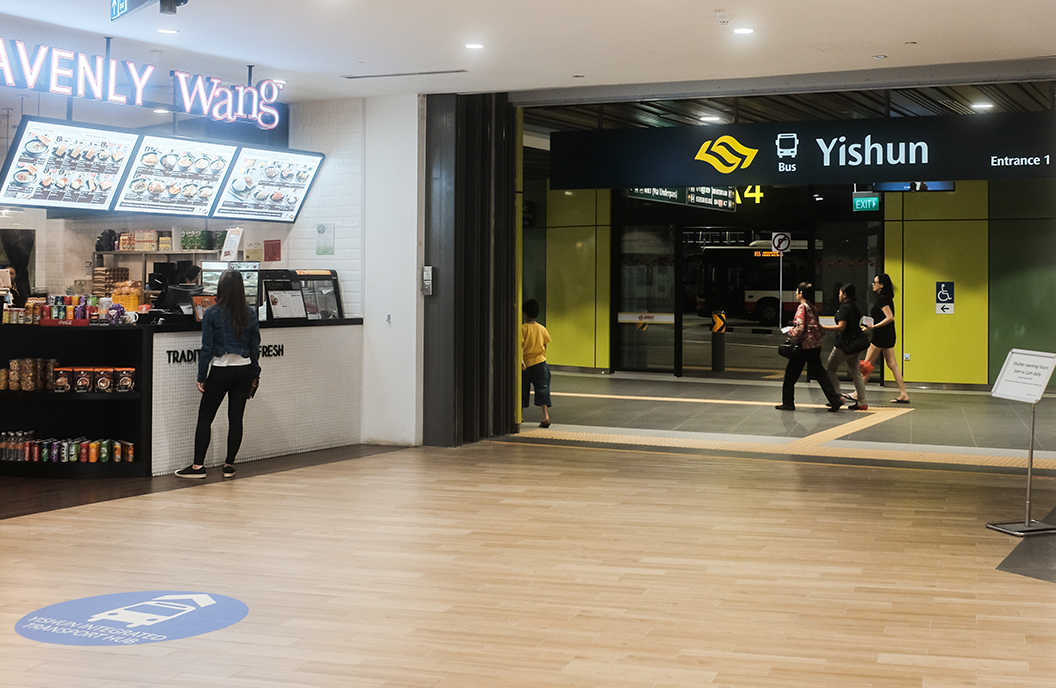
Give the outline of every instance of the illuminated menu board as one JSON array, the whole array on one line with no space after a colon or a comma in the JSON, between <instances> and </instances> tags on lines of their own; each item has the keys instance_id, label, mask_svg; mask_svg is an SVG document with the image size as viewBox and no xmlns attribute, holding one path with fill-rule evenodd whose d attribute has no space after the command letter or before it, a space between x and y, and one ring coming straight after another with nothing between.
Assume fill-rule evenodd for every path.
<instances>
[{"instance_id":1,"label":"illuminated menu board","mask_svg":"<svg viewBox=\"0 0 1056 688\"><path fill-rule=\"evenodd\" d=\"M128 176L120 191L114 210L158 213L208 217L237 151L237 146L201 142L185 139L144 136L131 164Z\"/></svg>"},{"instance_id":2,"label":"illuminated menu board","mask_svg":"<svg viewBox=\"0 0 1056 688\"><path fill-rule=\"evenodd\" d=\"M0 189L0 203L19 205L94 210L108 210L139 138L136 134L37 120L26 117L23 122L10 150Z\"/></svg>"},{"instance_id":3,"label":"illuminated menu board","mask_svg":"<svg viewBox=\"0 0 1056 688\"><path fill-rule=\"evenodd\" d=\"M242 148L231 170L230 176L221 194L219 204L213 212L213 217L221 218L294 222L324 158L322 154L314 153L277 151L249 148Z\"/></svg>"}]
</instances>

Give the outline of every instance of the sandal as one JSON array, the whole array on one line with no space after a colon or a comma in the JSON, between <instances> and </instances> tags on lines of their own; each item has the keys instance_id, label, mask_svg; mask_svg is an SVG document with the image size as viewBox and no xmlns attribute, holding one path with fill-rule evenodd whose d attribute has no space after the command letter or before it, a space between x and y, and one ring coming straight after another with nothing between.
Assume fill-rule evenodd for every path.
<instances>
[{"instance_id":1,"label":"sandal","mask_svg":"<svg viewBox=\"0 0 1056 688\"><path fill-rule=\"evenodd\" d=\"M909 404L910 402L909 398L905 399L897 398L892 400L890 403L897 404Z\"/></svg>"}]
</instances>

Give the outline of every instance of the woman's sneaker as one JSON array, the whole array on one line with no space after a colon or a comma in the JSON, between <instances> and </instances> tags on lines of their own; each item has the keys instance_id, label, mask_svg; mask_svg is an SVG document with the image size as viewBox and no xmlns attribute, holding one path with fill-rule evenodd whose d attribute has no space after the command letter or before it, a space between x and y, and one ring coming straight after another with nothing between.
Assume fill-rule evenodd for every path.
<instances>
[{"instance_id":1,"label":"woman's sneaker","mask_svg":"<svg viewBox=\"0 0 1056 688\"><path fill-rule=\"evenodd\" d=\"M203 479L207 476L205 466L195 469L192 465L183 469L177 470L174 475L181 478L196 479Z\"/></svg>"},{"instance_id":2,"label":"woman's sneaker","mask_svg":"<svg viewBox=\"0 0 1056 688\"><path fill-rule=\"evenodd\" d=\"M223 467L223 478L231 478L235 476L236 470L235 466L233 464L225 463Z\"/></svg>"}]
</instances>

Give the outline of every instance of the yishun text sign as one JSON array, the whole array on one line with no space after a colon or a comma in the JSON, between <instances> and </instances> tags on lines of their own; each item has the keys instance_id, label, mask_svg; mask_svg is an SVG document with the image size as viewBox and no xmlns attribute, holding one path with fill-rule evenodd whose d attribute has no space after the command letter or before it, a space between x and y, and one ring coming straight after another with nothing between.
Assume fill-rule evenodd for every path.
<instances>
[{"instance_id":1,"label":"yishun text sign","mask_svg":"<svg viewBox=\"0 0 1056 688\"><path fill-rule=\"evenodd\" d=\"M125 105L146 106L144 93L156 77L156 65L111 59L41 44L31 49L21 40L5 40L0 36L0 85L47 92L58 95ZM271 80L261 80L256 86L224 85L222 79L173 70L172 75L176 106L186 113L202 115L221 122L252 121L265 130L273 129L279 125L279 111L274 106L285 84Z\"/></svg>"},{"instance_id":2,"label":"yishun text sign","mask_svg":"<svg viewBox=\"0 0 1056 688\"><path fill-rule=\"evenodd\" d=\"M551 189L608 188L835 184L891 181L1056 178L1056 112L1043 112L774 123L760 124L562 132L551 133Z\"/></svg>"}]
</instances>

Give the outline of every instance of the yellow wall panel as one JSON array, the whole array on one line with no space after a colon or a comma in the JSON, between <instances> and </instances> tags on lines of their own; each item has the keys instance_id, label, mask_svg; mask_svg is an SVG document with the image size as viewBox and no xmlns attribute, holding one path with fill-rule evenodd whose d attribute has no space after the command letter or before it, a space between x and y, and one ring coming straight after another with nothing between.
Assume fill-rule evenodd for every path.
<instances>
[{"instance_id":1,"label":"yellow wall panel","mask_svg":"<svg viewBox=\"0 0 1056 688\"><path fill-rule=\"evenodd\" d=\"M890 221L899 221L902 219L903 205L903 193L896 193L888 192L883 194L884 202L884 206L885 220Z\"/></svg>"},{"instance_id":2,"label":"yellow wall panel","mask_svg":"<svg viewBox=\"0 0 1056 688\"><path fill-rule=\"evenodd\" d=\"M553 340L548 349L548 364L595 368L595 339L597 327L596 298L597 245L595 225L582 227L547 227L546 251L547 267L546 275L547 311L545 324Z\"/></svg>"},{"instance_id":3,"label":"yellow wall panel","mask_svg":"<svg viewBox=\"0 0 1056 688\"><path fill-rule=\"evenodd\" d=\"M596 236L596 266L595 289L596 293L595 310L596 315L595 334L595 360L594 367L605 369L610 368L610 360L611 260L611 244L612 232L610 226L598 226Z\"/></svg>"},{"instance_id":4,"label":"yellow wall panel","mask_svg":"<svg viewBox=\"0 0 1056 688\"><path fill-rule=\"evenodd\" d=\"M597 217L598 196L599 192L595 190L574 190L570 191L556 190L548 190L547 199L547 227L566 226L594 226L598 224Z\"/></svg>"},{"instance_id":5,"label":"yellow wall panel","mask_svg":"<svg viewBox=\"0 0 1056 688\"><path fill-rule=\"evenodd\" d=\"M961 219L987 219L989 211L988 204L988 181L956 181L954 192L916 192L903 194L904 220L917 220L940 219L944 220Z\"/></svg>"},{"instance_id":6,"label":"yellow wall panel","mask_svg":"<svg viewBox=\"0 0 1056 688\"><path fill-rule=\"evenodd\" d=\"M988 222L984 220L906 221L904 228L904 266L901 293L896 292L896 307L902 303L902 328L897 334L903 341L901 349L911 360L901 362L905 379L910 382L986 384L988 380ZM952 282L954 286L954 314L936 314L936 286L937 282ZM919 194L930 196L942 194Z\"/></svg>"}]
</instances>

